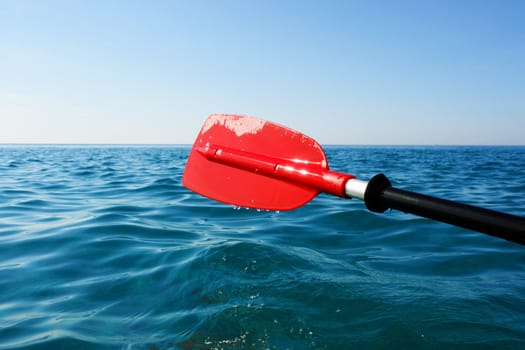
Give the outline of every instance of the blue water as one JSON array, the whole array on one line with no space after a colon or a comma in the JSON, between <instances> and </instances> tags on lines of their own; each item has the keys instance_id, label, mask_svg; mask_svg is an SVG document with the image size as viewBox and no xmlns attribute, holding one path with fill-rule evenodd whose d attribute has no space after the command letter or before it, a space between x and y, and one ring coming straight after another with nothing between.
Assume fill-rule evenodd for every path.
<instances>
[{"instance_id":1,"label":"blue water","mask_svg":"<svg viewBox=\"0 0 525 350\"><path fill-rule=\"evenodd\" d=\"M180 183L189 147L0 146L0 349L439 349L523 349L525 345L525 247L484 235L394 211L381 214L368 213L362 202L321 195L302 208L287 213L239 209L208 200L185 189ZM332 169L356 174L364 180L381 171L388 175L395 186L525 216L525 147L326 147Z\"/></svg>"}]
</instances>

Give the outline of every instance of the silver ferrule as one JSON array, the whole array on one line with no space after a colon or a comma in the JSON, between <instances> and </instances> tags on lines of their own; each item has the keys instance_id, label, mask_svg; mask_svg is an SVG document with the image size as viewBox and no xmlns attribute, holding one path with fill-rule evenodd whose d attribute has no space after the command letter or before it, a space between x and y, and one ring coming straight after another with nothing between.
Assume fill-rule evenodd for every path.
<instances>
[{"instance_id":1,"label":"silver ferrule","mask_svg":"<svg viewBox=\"0 0 525 350\"><path fill-rule=\"evenodd\" d=\"M347 181L345 185L345 193L347 197L360 199L363 200L368 183L369 182L360 180L354 178Z\"/></svg>"}]
</instances>

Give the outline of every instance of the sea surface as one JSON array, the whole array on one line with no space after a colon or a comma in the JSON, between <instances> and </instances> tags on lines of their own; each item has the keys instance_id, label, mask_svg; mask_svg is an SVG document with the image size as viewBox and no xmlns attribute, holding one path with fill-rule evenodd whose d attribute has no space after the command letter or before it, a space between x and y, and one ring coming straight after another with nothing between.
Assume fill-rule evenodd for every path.
<instances>
[{"instance_id":1,"label":"sea surface","mask_svg":"<svg viewBox=\"0 0 525 350\"><path fill-rule=\"evenodd\" d=\"M322 194L300 209L284 212L249 210L211 201L185 189L180 182L190 146L11 146L0 146L0 349L429 349L525 349L525 246L395 211L382 214L369 213L361 201L341 199ZM525 216L525 147L353 147L329 146L325 149L332 169L353 174L364 180L383 171L397 187Z\"/></svg>"}]
</instances>

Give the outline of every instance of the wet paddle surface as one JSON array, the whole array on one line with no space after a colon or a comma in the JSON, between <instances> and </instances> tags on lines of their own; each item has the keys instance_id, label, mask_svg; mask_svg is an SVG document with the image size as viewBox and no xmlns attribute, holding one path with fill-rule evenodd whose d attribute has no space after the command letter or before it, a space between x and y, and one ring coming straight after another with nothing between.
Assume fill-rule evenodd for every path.
<instances>
[{"instance_id":1,"label":"wet paddle surface","mask_svg":"<svg viewBox=\"0 0 525 350\"><path fill-rule=\"evenodd\" d=\"M475 232L393 211L382 214L369 213L362 202L320 195L307 205L289 213L248 210L211 201L182 188L181 178L190 147L156 147L2 146L0 154L0 349L82 348L87 349L283 349L401 348L432 349L439 347L462 349L495 348L520 349L525 340L525 247ZM386 173L396 187L525 216L525 147L325 147L331 168L366 179L380 172Z\"/></svg>"}]
</instances>

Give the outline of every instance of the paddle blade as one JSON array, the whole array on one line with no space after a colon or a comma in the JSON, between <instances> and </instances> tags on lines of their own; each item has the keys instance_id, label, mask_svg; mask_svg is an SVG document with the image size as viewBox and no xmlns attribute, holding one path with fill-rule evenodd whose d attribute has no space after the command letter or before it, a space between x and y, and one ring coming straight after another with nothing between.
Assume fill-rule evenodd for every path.
<instances>
[{"instance_id":1,"label":"paddle blade","mask_svg":"<svg viewBox=\"0 0 525 350\"><path fill-rule=\"evenodd\" d=\"M251 117L235 115L216 114L208 117L198 135L189 156L183 177L183 185L195 192L207 197L221 202L243 207L273 210L291 210L306 204L319 193L318 189L311 187L261 174L256 171L249 171L210 160L202 151L211 145L239 150L248 154L261 155L270 159L281 159L297 164L306 164L328 169L326 157L320 145L313 139L289 128L267 121Z\"/></svg>"}]
</instances>

